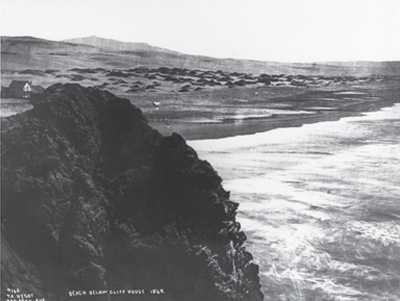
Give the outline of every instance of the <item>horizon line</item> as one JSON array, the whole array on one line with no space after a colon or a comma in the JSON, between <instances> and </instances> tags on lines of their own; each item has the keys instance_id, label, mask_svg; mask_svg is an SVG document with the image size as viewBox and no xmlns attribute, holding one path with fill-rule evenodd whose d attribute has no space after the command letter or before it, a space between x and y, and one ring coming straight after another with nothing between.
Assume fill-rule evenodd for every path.
<instances>
[{"instance_id":1,"label":"horizon line","mask_svg":"<svg viewBox=\"0 0 400 301\"><path fill-rule=\"evenodd\" d=\"M261 62L268 63L291 64L313 64L336 63L396 63L400 63L400 59L396 60L331 60L309 61L289 61L267 60L263 60L247 58L218 57L214 56L198 54L191 54L167 48L160 46L150 44L146 42L140 42L124 41L118 40L114 38L107 38L94 35L56 40L34 36L28 35L16 35L18 36L5 35L1 34L0 37L3 38L30 38L47 41L53 42L66 43L71 43L70 40L90 38L96 38L104 40L109 40L127 44L144 44L149 46L166 50L184 55L191 56L197 56L211 58L219 60L227 60L246 61ZM89 44L74 42L77 44L90 46L97 47Z\"/></svg>"}]
</instances>

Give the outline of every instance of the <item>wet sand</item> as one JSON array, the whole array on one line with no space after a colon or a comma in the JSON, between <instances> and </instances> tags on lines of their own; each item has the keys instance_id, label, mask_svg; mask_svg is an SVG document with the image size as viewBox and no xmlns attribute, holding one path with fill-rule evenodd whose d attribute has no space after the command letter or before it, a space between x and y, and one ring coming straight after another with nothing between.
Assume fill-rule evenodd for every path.
<instances>
[{"instance_id":1,"label":"wet sand","mask_svg":"<svg viewBox=\"0 0 400 301\"><path fill-rule=\"evenodd\" d=\"M276 128L297 127L307 124L328 121L335 121L344 117L359 116L363 113L377 111L384 107L388 107L400 101L400 82L390 85L367 87L349 87L334 91L327 91L319 90L315 91L293 90L292 95L285 95L281 97L276 97L276 93L272 96L265 90L266 97L263 97L263 90L259 90L256 95L253 90L248 93L248 97L241 102L236 98L217 98L208 102L203 99L201 104L197 104L192 98L187 102L184 108L177 109L177 101L169 104L164 101L164 106L151 111L145 111L151 125L165 135L169 135L173 132L179 133L187 140L216 139L240 135L245 135L268 131ZM182 103L182 99L178 100Z\"/></svg>"}]
</instances>

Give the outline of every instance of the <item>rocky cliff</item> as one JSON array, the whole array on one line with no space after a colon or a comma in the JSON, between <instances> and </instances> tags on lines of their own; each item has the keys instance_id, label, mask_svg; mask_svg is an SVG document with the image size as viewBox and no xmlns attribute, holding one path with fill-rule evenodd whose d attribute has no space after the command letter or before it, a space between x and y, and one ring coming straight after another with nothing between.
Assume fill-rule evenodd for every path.
<instances>
[{"instance_id":1,"label":"rocky cliff","mask_svg":"<svg viewBox=\"0 0 400 301\"><path fill-rule=\"evenodd\" d=\"M69 84L65 85L57 84L45 90L42 99L35 101L33 110L23 114L2 119L2 196L2 300L22 294L31 294L25 298L43 298L47 301L56 300L262 300L258 275L258 266L252 263L252 256L243 245L246 238L235 218L238 205L229 200L229 194L221 185L221 179L208 162L200 160L194 150L177 133L166 138L150 127L142 113L126 99L118 98L109 92Z\"/></svg>"}]
</instances>

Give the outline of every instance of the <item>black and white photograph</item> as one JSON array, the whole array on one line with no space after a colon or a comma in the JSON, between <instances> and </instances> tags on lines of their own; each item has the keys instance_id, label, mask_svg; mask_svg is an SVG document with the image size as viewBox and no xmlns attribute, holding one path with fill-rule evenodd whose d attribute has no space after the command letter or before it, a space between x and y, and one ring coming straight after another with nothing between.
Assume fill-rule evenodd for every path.
<instances>
[{"instance_id":1,"label":"black and white photograph","mask_svg":"<svg viewBox=\"0 0 400 301\"><path fill-rule=\"evenodd\" d=\"M0 105L1 137L1 301L399 301L400 293L400 0L155 0L1 0L1 98Z\"/></svg>"}]
</instances>

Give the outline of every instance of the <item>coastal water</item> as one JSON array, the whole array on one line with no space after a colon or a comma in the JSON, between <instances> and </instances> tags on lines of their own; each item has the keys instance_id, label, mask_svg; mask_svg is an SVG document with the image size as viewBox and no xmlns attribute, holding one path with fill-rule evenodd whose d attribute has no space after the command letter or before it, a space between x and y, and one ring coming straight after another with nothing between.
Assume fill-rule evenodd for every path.
<instances>
[{"instance_id":1,"label":"coastal water","mask_svg":"<svg viewBox=\"0 0 400 301\"><path fill-rule=\"evenodd\" d=\"M377 300L400 300L400 103L392 107L360 117L344 118L338 121L317 123L295 128L278 129L258 134L213 140L188 141L201 158L210 162L224 180L223 187L231 192L231 199L239 203L238 219L248 237L247 246L254 256L254 260L260 267L260 277L265 300L333 300L344 301Z\"/></svg>"}]
</instances>

